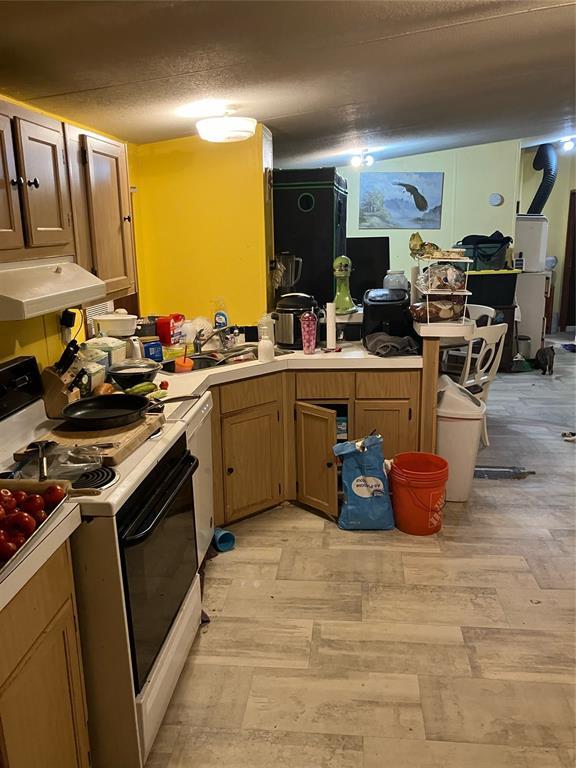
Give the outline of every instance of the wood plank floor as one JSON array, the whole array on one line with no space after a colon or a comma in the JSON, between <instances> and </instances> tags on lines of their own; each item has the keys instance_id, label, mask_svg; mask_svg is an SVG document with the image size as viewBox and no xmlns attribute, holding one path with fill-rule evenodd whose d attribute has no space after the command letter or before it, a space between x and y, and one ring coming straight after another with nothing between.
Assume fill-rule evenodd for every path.
<instances>
[{"instance_id":1,"label":"wood plank floor","mask_svg":"<svg viewBox=\"0 0 576 768\"><path fill-rule=\"evenodd\" d=\"M523 465L537 473L522 481L476 480L469 505L449 505L442 533L432 537L410 537L398 532L348 533L307 512L288 505L234 525L238 549L208 563L205 605L213 620L197 637L146 768L567 768L574 765L575 684L574 495L576 445L561 441L560 432L574 429L575 356L558 349L554 377L533 373L499 376L488 399L490 447L480 453L479 464Z\"/></svg>"}]
</instances>

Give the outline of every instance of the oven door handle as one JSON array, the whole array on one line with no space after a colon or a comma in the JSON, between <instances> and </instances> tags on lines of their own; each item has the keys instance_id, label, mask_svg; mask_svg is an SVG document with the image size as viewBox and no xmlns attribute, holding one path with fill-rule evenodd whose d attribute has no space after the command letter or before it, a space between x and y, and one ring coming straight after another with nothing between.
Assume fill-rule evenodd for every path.
<instances>
[{"instance_id":1,"label":"oven door handle","mask_svg":"<svg viewBox=\"0 0 576 768\"><path fill-rule=\"evenodd\" d=\"M154 531L164 516L167 509L172 503L183 486L185 482L191 478L198 467L199 461L197 457L191 456L191 461L189 467L163 504L161 508L150 523L144 528L131 535L122 538L122 545L125 547L133 546L140 543L149 537Z\"/></svg>"}]
</instances>

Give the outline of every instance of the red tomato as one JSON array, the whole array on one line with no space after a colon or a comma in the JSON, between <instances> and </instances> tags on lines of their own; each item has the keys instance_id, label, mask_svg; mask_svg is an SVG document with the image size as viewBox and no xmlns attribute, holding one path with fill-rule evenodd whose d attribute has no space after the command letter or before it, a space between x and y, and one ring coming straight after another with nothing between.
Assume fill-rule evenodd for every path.
<instances>
[{"instance_id":1,"label":"red tomato","mask_svg":"<svg viewBox=\"0 0 576 768\"><path fill-rule=\"evenodd\" d=\"M0 504L0 522L6 515L6 511L4 507Z\"/></svg>"},{"instance_id":2,"label":"red tomato","mask_svg":"<svg viewBox=\"0 0 576 768\"><path fill-rule=\"evenodd\" d=\"M0 560L4 562L8 560L14 555L18 548L13 542L9 541L0 541Z\"/></svg>"},{"instance_id":3,"label":"red tomato","mask_svg":"<svg viewBox=\"0 0 576 768\"><path fill-rule=\"evenodd\" d=\"M40 510L37 512L32 514L32 516L36 522L38 526L45 520L48 516L45 510ZM0 523L1 525L1 521L0 519Z\"/></svg>"},{"instance_id":4,"label":"red tomato","mask_svg":"<svg viewBox=\"0 0 576 768\"><path fill-rule=\"evenodd\" d=\"M34 514L34 513L44 509L44 505L45 506L43 497L38 494L31 494L22 502L21 506L22 510L29 514Z\"/></svg>"},{"instance_id":5,"label":"red tomato","mask_svg":"<svg viewBox=\"0 0 576 768\"><path fill-rule=\"evenodd\" d=\"M167 390L169 387L169 382L166 380L162 380L159 385L159 388L163 390Z\"/></svg>"},{"instance_id":6,"label":"red tomato","mask_svg":"<svg viewBox=\"0 0 576 768\"><path fill-rule=\"evenodd\" d=\"M11 497L13 496L12 492L7 489L3 488L1 489L0 490L0 501L3 501L4 498Z\"/></svg>"},{"instance_id":7,"label":"red tomato","mask_svg":"<svg viewBox=\"0 0 576 768\"><path fill-rule=\"evenodd\" d=\"M11 543L15 545L17 549L21 548L26 541L28 537L21 531L17 530L10 533L8 538L7 543Z\"/></svg>"},{"instance_id":8,"label":"red tomato","mask_svg":"<svg viewBox=\"0 0 576 768\"><path fill-rule=\"evenodd\" d=\"M19 490L15 491L14 491L13 495L16 502L18 506L21 506L22 502L27 499L28 495L28 493L24 491Z\"/></svg>"},{"instance_id":9,"label":"red tomato","mask_svg":"<svg viewBox=\"0 0 576 768\"><path fill-rule=\"evenodd\" d=\"M33 516L25 512L19 512L9 516L7 519L7 529L10 531L16 529L24 534L28 537L31 535L36 528L37 523Z\"/></svg>"},{"instance_id":10,"label":"red tomato","mask_svg":"<svg viewBox=\"0 0 576 768\"><path fill-rule=\"evenodd\" d=\"M1 501L0 503L7 513L11 513L15 510L17 506L17 502L13 496L0 496Z\"/></svg>"},{"instance_id":11,"label":"red tomato","mask_svg":"<svg viewBox=\"0 0 576 768\"><path fill-rule=\"evenodd\" d=\"M48 487L43 494L43 498L46 505L49 509L55 508L59 503L63 501L66 496L66 492L61 486L57 485L53 485ZM28 509L25 511L29 511Z\"/></svg>"}]
</instances>

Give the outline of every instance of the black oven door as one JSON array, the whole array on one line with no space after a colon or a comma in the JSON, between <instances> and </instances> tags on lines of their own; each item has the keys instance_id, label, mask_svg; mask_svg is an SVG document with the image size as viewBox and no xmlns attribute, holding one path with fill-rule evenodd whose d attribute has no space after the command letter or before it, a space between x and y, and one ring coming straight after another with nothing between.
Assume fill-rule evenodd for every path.
<instances>
[{"instance_id":1,"label":"black oven door","mask_svg":"<svg viewBox=\"0 0 576 768\"><path fill-rule=\"evenodd\" d=\"M196 542L192 478L199 461L186 450L174 459L174 454L161 462L120 512L119 527L119 540L124 576L124 582L136 693L140 692L186 595L194 580L198 568Z\"/></svg>"}]
</instances>

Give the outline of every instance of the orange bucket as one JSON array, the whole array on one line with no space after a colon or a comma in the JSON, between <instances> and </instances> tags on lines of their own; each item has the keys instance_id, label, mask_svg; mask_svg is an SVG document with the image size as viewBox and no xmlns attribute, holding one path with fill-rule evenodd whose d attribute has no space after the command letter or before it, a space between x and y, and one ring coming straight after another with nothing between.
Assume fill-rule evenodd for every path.
<instances>
[{"instance_id":1,"label":"orange bucket","mask_svg":"<svg viewBox=\"0 0 576 768\"><path fill-rule=\"evenodd\" d=\"M439 456L427 453L412 452L396 454L390 475L390 483L395 522L397 528L405 533L416 535L430 535L440 531L442 524L442 512L445 502L445 487L448 477L448 462Z\"/></svg>"}]
</instances>

